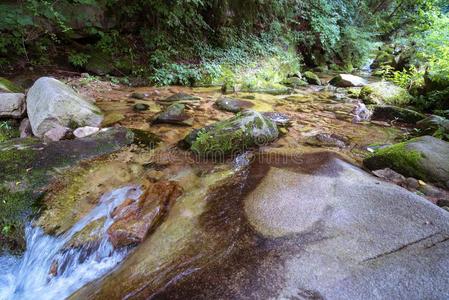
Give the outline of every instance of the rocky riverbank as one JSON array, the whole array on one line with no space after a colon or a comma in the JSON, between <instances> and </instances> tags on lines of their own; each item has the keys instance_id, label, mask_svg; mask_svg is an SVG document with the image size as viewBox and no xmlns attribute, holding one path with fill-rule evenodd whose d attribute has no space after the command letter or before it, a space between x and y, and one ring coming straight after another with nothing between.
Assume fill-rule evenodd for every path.
<instances>
[{"instance_id":1,"label":"rocky riverbank","mask_svg":"<svg viewBox=\"0 0 449 300\"><path fill-rule=\"evenodd\" d=\"M38 256L25 240L24 228L40 229L38 237L52 240L59 248L41 264L42 286L31 286L19 292L26 297L45 285L76 278L66 291L61 287L55 295L76 299L133 298L252 298L287 298L292 297L357 298L374 290L393 298L420 293L423 297L438 298L443 292L434 286L448 287L445 263L449 233L449 192L449 143L436 137L445 129L445 120L415 112L408 105L408 92L389 84L347 74L333 78L307 73L298 84L277 91L237 91L224 95L221 88L151 87L133 88L83 77L53 79L46 77L38 79L26 93L22 88L19 105L2 106L4 117L19 124L28 122L28 133L36 136L9 140L0 144L1 196L1 248L25 253L24 257ZM109 270L92 274L84 273L84 265L99 267L107 261ZM10 100L17 90L3 90L0 101ZM139 195L125 194L132 186L142 191ZM20 282L16 282L8 295L13 298ZM7 273L11 277L19 266L8 267ZM12 108L20 107L18 115Z\"/></svg>"}]
</instances>

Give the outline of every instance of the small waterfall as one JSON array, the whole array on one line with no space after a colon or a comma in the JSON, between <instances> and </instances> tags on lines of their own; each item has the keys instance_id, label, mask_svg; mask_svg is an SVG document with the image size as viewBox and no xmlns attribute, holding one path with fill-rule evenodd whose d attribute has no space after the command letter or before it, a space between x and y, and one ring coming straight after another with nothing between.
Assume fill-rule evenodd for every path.
<instances>
[{"instance_id":1,"label":"small waterfall","mask_svg":"<svg viewBox=\"0 0 449 300\"><path fill-rule=\"evenodd\" d=\"M28 225L26 229L26 238L27 248L23 256L19 258L7 255L0 256L0 300L18 299L22 300L31 299L65 299L85 284L104 275L119 263L126 257L128 250L115 251L108 239L106 231L113 222L111 215L112 211L126 199L137 199L143 191L137 186L127 186L115 190L102 196L97 207L73 226L69 231L62 235L57 237L46 235L41 228ZM96 247L90 251L85 249L71 248L67 249L63 248L75 235L92 222L104 218L104 223L91 234L102 237ZM64 263L57 266L57 276L53 276L49 273L55 261Z\"/></svg>"}]
</instances>

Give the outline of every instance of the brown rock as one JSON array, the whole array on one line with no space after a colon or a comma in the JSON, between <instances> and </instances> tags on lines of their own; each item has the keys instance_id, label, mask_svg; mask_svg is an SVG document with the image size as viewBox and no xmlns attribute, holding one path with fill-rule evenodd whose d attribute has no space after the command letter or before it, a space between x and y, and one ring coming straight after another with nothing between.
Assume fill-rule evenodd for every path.
<instances>
[{"instance_id":1,"label":"brown rock","mask_svg":"<svg viewBox=\"0 0 449 300\"><path fill-rule=\"evenodd\" d=\"M112 214L114 222L107 231L111 242L115 248L119 248L133 244L142 242L150 231L154 229L160 222L169 209L172 203L181 195L182 191L180 187L173 181L162 181L155 183L150 183L144 194L136 201L129 199L115 209Z\"/></svg>"}]
</instances>

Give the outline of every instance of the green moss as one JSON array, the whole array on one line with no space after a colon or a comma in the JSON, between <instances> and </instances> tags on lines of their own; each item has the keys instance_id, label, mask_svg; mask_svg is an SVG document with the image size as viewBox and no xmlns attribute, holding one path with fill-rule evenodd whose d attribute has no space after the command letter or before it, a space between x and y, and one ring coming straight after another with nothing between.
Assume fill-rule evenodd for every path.
<instances>
[{"instance_id":1,"label":"green moss","mask_svg":"<svg viewBox=\"0 0 449 300\"><path fill-rule=\"evenodd\" d=\"M370 86L366 85L368 86L364 86L361 90L359 94L359 96L363 99L367 98L370 95L374 92L374 89Z\"/></svg>"},{"instance_id":2,"label":"green moss","mask_svg":"<svg viewBox=\"0 0 449 300\"><path fill-rule=\"evenodd\" d=\"M217 123L211 126L202 129L195 133L190 134L185 140L190 145L190 149L198 155L205 156L219 157L244 151L250 147L273 141L278 135L278 131L275 124L272 121L265 119L258 113L249 111L238 114L234 117Z\"/></svg>"},{"instance_id":3,"label":"green moss","mask_svg":"<svg viewBox=\"0 0 449 300\"><path fill-rule=\"evenodd\" d=\"M321 85L321 81L318 76L314 73L310 71L306 71L303 75L307 82L311 84Z\"/></svg>"},{"instance_id":4,"label":"green moss","mask_svg":"<svg viewBox=\"0 0 449 300\"><path fill-rule=\"evenodd\" d=\"M404 106L409 103L412 99L411 95L404 89L387 82L379 82L364 86L360 92L360 97L364 102L366 104L384 104L398 106Z\"/></svg>"},{"instance_id":5,"label":"green moss","mask_svg":"<svg viewBox=\"0 0 449 300\"><path fill-rule=\"evenodd\" d=\"M359 98L361 93L361 89L359 88L349 88L347 92L348 92L348 95L352 98Z\"/></svg>"},{"instance_id":6,"label":"green moss","mask_svg":"<svg viewBox=\"0 0 449 300\"><path fill-rule=\"evenodd\" d=\"M421 160L423 157L422 153L416 151L412 151L406 148L407 142L402 142L404 143L399 143L386 148L379 149L374 153L367 159L370 169L379 169L388 167L398 172L405 176L414 177L421 179L426 180L428 179L425 172L422 168L421 164Z\"/></svg>"}]
</instances>

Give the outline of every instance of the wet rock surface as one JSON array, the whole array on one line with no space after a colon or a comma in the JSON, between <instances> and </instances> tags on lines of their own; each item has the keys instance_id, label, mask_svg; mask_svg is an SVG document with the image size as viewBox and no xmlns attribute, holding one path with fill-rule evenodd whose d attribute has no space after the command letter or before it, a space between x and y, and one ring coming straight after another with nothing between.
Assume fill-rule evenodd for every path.
<instances>
[{"instance_id":1,"label":"wet rock surface","mask_svg":"<svg viewBox=\"0 0 449 300\"><path fill-rule=\"evenodd\" d=\"M193 123L193 119L186 111L186 106L181 103L174 103L166 108L164 111L157 115L153 121L154 124L162 123L178 125L182 125L191 126Z\"/></svg>"},{"instance_id":2,"label":"wet rock surface","mask_svg":"<svg viewBox=\"0 0 449 300\"><path fill-rule=\"evenodd\" d=\"M255 105L253 103L249 101L241 100L225 97L220 97L215 103L217 107L218 108L225 111L236 113L246 109L250 108Z\"/></svg>"},{"instance_id":3,"label":"wet rock surface","mask_svg":"<svg viewBox=\"0 0 449 300\"><path fill-rule=\"evenodd\" d=\"M138 201L126 201L120 206L113 211L112 215L114 222L108 230L109 237L114 247L119 248L142 242L150 231L160 224L165 214L167 214L174 201L182 194L182 189L173 182L163 182L162 181L150 185Z\"/></svg>"},{"instance_id":4,"label":"wet rock surface","mask_svg":"<svg viewBox=\"0 0 449 300\"><path fill-rule=\"evenodd\" d=\"M394 106L375 106L371 109L373 110L372 117L373 120L390 121L397 121L401 122L414 124L426 118L427 117L423 114L410 109L403 108Z\"/></svg>"},{"instance_id":5,"label":"wet rock surface","mask_svg":"<svg viewBox=\"0 0 449 300\"><path fill-rule=\"evenodd\" d=\"M380 181L332 153L322 152L278 160L269 155L254 161L245 172L213 189L207 198L207 205L202 213L186 219L171 219L171 225L162 226L115 271L101 280L91 283L73 295L71 299L103 299L107 297L159 298L163 299L260 298L285 298L303 296L321 298L374 298L373 290L384 297L392 298L415 297L417 292L424 298L441 298L445 292L433 286L447 286L448 272L446 266L449 256L446 250L449 237L448 214L426 200L395 185ZM179 232L180 236L158 245L158 240L173 233L170 229L176 222L185 229L192 228L181 224L199 221L200 226Z\"/></svg>"},{"instance_id":6,"label":"wet rock surface","mask_svg":"<svg viewBox=\"0 0 449 300\"><path fill-rule=\"evenodd\" d=\"M306 142L309 145L320 147L336 147L343 148L349 145L349 141L348 138L335 134L321 133L307 139Z\"/></svg>"},{"instance_id":7,"label":"wet rock surface","mask_svg":"<svg viewBox=\"0 0 449 300\"><path fill-rule=\"evenodd\" d=\"M82 160L94 158L117 150L133 142L133 135L123 127L106 131L93 136L82 139L44 143L40 140L31 138L13 140L0 144L0 179L1 183L0 206L1 221L6 222L15 222L19 224L39 208L36 201L43 196L50 181L58 175L57 170L73 166ZM18 226L19 231L24 229Z\"/></svg>"}]
</instances>

